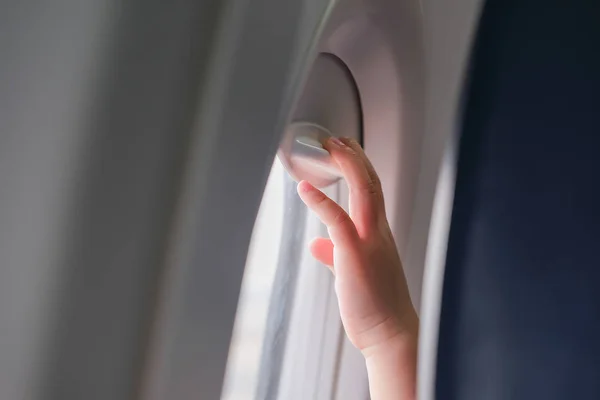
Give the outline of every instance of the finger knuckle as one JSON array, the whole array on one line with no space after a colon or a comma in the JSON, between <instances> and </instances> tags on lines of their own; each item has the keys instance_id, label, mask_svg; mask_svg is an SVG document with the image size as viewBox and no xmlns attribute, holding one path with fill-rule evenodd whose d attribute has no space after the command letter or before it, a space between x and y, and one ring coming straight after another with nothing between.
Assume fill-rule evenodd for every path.
<instances>
[{"instance_id":1,"label":"finger knuckle","mask_svg":"<svg viewBox=\"0 0 600 400\"><path fill-rule=\"evenodd\" d=\"M358 147L358 148L362 148L361 144L355 139L353 138L348 138L347 141L349 145L355 148Z\"/></svg>"},{"instance_id":2,"label":"finger knuckle","mask_svg":"<svg viewBox=\"0 0 600 400\"><path fill-rule=\"evenodd\" d=\"M314 204L317 206L325 204L328 199L326 195L321 192L316 192L314 196Z\"/></svg>"},{"instance_id":3,"label":"finger knuckle","mask_svg":"<svg viewBox=\"0 0 600 400\"><path fill-rule=\"evenodd\" d=\"M348 214L343 210L342 211L341 209L336 211L336 213L333 218L333 224L338 225L342 225L346 224L350 222L350 218Z\"/></svg>"},{"instance_id":4,"label":"finger knuckle","mask_svg":"<svg viewBox=\"0 0 600 400\"><path fill-rule=\"evenodd\" d=\"M377 197L377 198L382 197L382 190L380 182L378 180L370 179L369 181L365 183L364 187L362 188L363 192L370 196Z\"/></svg>"},{"instance_id":5,"label":"finger knuckle","mask_svg":"<svg viewBox=\"0 0 600 400\"><path fill-rule=\"evenodd\" d=\"M358 160L360 160L359 156L355 149L349 146L346 149L346 153L348 158L354 162L355 162Z\"/></svg>"},{"instance_id":6,"label":"finger knuckle","mask_svg":"<svg viewBox=\"0 0 600 400\"><path fill-rule=\"evenodd\" d=\"M379 177L375 172L376 171L372 171L371 178L372 185L373 185L380 191L382 191L382 185L381 181Z\"/></svg>"}]
</instances>

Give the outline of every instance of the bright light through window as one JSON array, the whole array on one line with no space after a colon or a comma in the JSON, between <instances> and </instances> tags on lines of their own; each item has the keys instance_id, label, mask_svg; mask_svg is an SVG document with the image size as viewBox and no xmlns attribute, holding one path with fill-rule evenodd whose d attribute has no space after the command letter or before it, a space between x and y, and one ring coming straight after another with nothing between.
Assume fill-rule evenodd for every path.
<instances>
[{"instance_id":1,"label":"bright light through window","mask_svg":"<svg viewBox=\"0 0 600 400\"><path fill-rule=\"evenodd\" d=\"M297 195L295 182L288 176L280 162L276 160L271 170L254 228L242 284L221 400L275 399L280 400L333 399L338 400L356 385L344 377L346 367L359 371L359 381L363 375L361 366L351 361L356 352L346 340L341 326L331 273L310 256L307 244L310 239L319 236L327 237L327 230L314 215L308 211ZM338 183L323 189L326 194L336 200L347 199L347 187ZM350 397L355 397L359 390Z\"/></svg>"},{"instance_id":2,"label":"bright light through window","mask_svg":"<svg viewBox=\"0 0 600 400\"><path fill-rule=\"evenodd\" d=\"M288 178L280 162L276 159L270 174L255 225L246 265L232 340L223 392L222 400L248 400L253 398L259 380L262 349L266 330L269 306L278 260L284 213L284 182Z\"/></svg>"}]
</instances>

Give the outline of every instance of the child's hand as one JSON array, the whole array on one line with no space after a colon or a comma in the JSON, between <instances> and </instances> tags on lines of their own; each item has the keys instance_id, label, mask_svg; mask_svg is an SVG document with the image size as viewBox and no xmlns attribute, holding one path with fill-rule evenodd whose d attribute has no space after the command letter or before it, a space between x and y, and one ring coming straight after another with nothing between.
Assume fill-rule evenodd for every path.
<instances>
[{"instance_id":1,"label":"child's hand","mask_svg":"<svg viewBox=\"0 0 600 400\"><path fill-rule=\"evenodd\" d=\"M350 216L337 204L306 181L299 182L298 191L302 199L327 227L331 239L317 238L311 244L310 248L314 257L330 267L335 276L335 286L343 325L350 340L368 358L371 354L389 351L399 337L410 336L415 344L418 327L418 320L410 299L401 263L390 228L386 219L383 196L380 180L359 144L353 140L332 138L324 145L338 165L348 184L350 192Z\"/></svg>"},{"instance_id":2,"label":"child's hand","mask_svg":"<svg viewBox=\"0 0 600 400\"><path fill-rule=\"evenodd\" d=\"M365 355L372 400L406 400L416 398L416 369L418 326L418 319L410 299L401 263L385 213L382 190L379 179L359 144L349 139L330 139L325 145L342 172L350 188L350 216L337 204L307 182L300 182L298 190L302 199L318 216L328 229L331 240L322 238L316 239L311 243L311 251L314 257L330 267L335 276L335 286L343 325L350 340Z\"/></svg>"}]
</instances>

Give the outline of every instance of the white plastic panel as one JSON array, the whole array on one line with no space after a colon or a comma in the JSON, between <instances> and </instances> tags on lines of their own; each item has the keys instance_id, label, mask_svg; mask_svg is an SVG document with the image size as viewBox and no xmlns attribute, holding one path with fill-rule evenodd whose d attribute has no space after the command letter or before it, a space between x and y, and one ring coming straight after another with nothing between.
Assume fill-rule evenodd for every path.
<instances>
[{"instance_id":1,"label":"white plastic panel","mask_svg":"<svg viewBox=\"0 0 600 400\"><path fill-rule=\"evenodd\" d=\"M422 0L424 19L427 76L425 133L419 171L419 183L411 230L411 242L407 253L408 263L415 265L425 265L422 287L420 314L421 318L418 369L418 398L426 400L434 399L435 378L439 317L447 240L454 189L454 173L455 161L454 146L458 131L463 87L467 76L470 52L483 0Z\"/></svg>"}]
</instances>

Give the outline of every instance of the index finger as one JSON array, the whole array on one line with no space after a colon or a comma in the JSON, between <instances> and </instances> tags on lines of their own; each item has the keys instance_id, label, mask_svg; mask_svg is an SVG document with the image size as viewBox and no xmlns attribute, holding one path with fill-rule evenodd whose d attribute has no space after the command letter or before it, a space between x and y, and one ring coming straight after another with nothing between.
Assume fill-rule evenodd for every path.
<instances>
[{"instance_id":1,"label":"index finger","mask_svg":"<svg viewBox=\"0 0 600 400\"><path fill-rule=\"evenodd\" d=\"M327 228L331 238L334 244L343 246L347 249L351 249L355 247L358 238L358 234L355 226L350 216L336 203L322 192L306 181L301 181L298 185L297 190L302 200L318 217Z\"/></svg>"}]
</instances>

